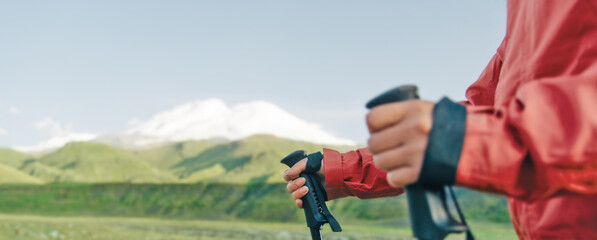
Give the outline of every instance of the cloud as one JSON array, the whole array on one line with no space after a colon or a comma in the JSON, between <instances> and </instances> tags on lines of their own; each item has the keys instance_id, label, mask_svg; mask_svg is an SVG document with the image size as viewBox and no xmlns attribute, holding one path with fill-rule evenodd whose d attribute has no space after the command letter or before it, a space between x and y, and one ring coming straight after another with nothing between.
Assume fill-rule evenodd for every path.
<instances>
[{"instance_id":1,"label":"cloud","mask_svg":"<svg viewBox=\"0 0 597 240\"><path fill-rule=\"evenodd\" d=\"M89 141L97 138L97 134L91 133L83 133L74 131L71 124L64 125L57 121L48 117L34 123L33 127L41 131L45 131L50 135L50 139L41 142L35 145L29 146L14 146L13 148L20 151L27 152L44 152L56 149L61 147L65 145L66 143L74 141Z\"/></svg>"},{"instance_id":2,"label":"cloud","mask_svg":"<svg viewBox=\"0 0 597 240\"><path fill-rule=\"evenodd\" d=\"M141 123L143 122L138 118L134 118L130 120L125 124L129 127L134 127L140 124Z\"/></svg>"},{"instance_id":3,"label":"cloud","mask_svg":"<svg viewBox=\"0 0 597 240\"><path fill-rule=\"evenodd\" d=\"M22 152L35 153L46 152L57 149L63 146L67 143L75 141L89 141L94 139L98 136L94 134L82 133L73 133L63 136L55 137L39 143L35 145L27 146L14 146L13 148L17 150Z\"/></svg>"},{"instance_id":4,"label":"cloud","mask_svg":"<svg viewBox=\"0 0 597 240\"><path fill-rule=\"evenodd\" d=\"M13 106L9 108L8 111L9 113L14 114L18 114L22 113L22 110L20 108Z\"/></svg>"},{"instance_id":5,"label":"cloud","mask_svg":"<svg viewBox=\"0 0 597 240\"><path fill-rule=\"evenodd\" d=\"M54 137L67 135L70 132L72 132L72 127L71 125L67 125L63 127L60 123L52 119L52 118L47 117L43 119L34 123L33 125L36 129L44 131L44 130L48 132L50 136Z\"/></svg>"},{"instance_id":6,"label":"cloud","mask_svg":"<svg viewBox=\"0 0 597 240\"><path fill-rule=\"evenodd\" d=\"M5 129L0 128L0 136L4 136L9 134L8 133Z\"/></svg>"}]
</instances>

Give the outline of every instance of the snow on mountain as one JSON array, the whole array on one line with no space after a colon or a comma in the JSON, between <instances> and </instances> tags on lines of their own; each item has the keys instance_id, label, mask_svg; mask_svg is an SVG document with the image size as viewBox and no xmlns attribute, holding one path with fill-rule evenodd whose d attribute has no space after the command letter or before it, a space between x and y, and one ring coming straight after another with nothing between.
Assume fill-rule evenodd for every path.
<instances>
[{"instance_id":1,"label":"snow on mountain","mask_svg":"<svg viewBox=\"0 0 597 240\"><path fill-rule=\"evenodd\" d=\"M35 145L27 146L13 146L12 148L18 151L32 153L39 153L48 152L59 148L65 145L66 143L76 141L88 141L96 138L97 134L91 133L77 132L73 130L72 124L63 124L51 118L47 117L33 124L34 127L40 131L45 132L50 136L50 139L41 142Z\"/></svg>"},{"instance_id":2,"label":"snow on mountain","mask_svg":"<svg viewBox=\"0 0 597 240\"><path fill-rule=\"evenodd\" d=\"M131 127L122 133L105 135L98 135L90 133L80 133L73 131L69 125L63 125L50 118L44 119L35 124L36 128L49 132L51 139L32 146L13 146L15 150L32 153L45 152L57 149L72 141L94 141L121 147L138 147L153 146L166 142L223 138L231 140L236 140L257 134L269 134L284 138L324 144L343 145L356 145L353 141L337 137L326 131L319 124L306 122L273 104L265 101L256 101L244 103L229 107L220 99L208 99L189 102L157 114L145 121L134 119L127 124Z\"/></svg>"},{"instance_id":3,"label":"snow on mountain","mask_svg":"<svg viewBox=\"0 0 597 240\"><path fill-rule=\"evenodd\" d=\"M354 145L353 141L337 137L330 133L323 130L320 125L304 121L271 103L264 101L256 101L244 103L229 107L222 101L218 99L208 99L187 103L157 114L146 121L137 122L133 127L125 131L124 135L135 136L147 136L154 139L158 138L167 141L180 141L192 139L196 140L216 138L224 138L235 140L256 134L269 134L284 138L318 143L342 145ZM138 145L144 145L140 141Z\"/></svg>"},{"instance_id":4,"label":"snow on mountain","mask_svg":"<svg viewBox=\"0 0 597 240\"><path fill-rule=\"evenodd\" d=\"M63 146L67 143L77 141L89 141L95 139L97 135L90 133L70 133L66 135L55 136L47 140L31 146L17 146L11 147L18 151L29 153L43 153L58 149Z\"/></svg>"}]
</instances>

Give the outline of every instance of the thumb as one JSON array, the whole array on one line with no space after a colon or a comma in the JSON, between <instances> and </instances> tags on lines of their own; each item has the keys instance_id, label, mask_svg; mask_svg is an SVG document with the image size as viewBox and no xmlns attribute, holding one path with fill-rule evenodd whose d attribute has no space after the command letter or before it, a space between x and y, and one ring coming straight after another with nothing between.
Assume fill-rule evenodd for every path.
<instances>
[{"instance_id":1,"label":"thumb","mask_svg":"<svg viewBox=\"0 0 597 240\"><path fill-rule=\"evenodd\" d=\"M288 182L299 177L299 174L305 170L306 168L307 158L304 158L298 162L291 168L285 171L283 175L284 180Z\"/></svg>"}]
</instances>

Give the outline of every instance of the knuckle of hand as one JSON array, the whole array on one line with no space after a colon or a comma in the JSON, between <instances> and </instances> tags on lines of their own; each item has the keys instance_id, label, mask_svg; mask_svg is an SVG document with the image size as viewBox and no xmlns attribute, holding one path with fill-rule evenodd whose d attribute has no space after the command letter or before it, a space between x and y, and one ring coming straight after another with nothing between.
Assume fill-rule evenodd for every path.
<instances>
[{"instance_id":1,"label":"knuckle of hand","mask_svg":"<svg viewBox=\"0 0 597 240\"><path fill-rule=\"evenodd\" d=\"M426 109L426 105L424 101L420 100L416 100L415 102L415 106L417 110L417 111L422 112Z\"/></svg>"},{"instance_id":2,"label":"knuckle of hand","mask_svg":"<svg viewBox=\"0 0 597 240\"><path fill-rule=\"evenodd\" d=\"M367 126L369 126L371 128L373 126L375 118L373 112L369 112L366 116L366 122Z\"/></svg>"},{"instance_id":3,"label":"knuckle of hand","mask_svg":"<svg viewBox=\"0 0 597 240\"><path fill-rule=\"evenodd\" d=\"M389 184L393 187L398 187L402 186L402 184L399 178L394 174L388 174L388 175L387 179Z\"/></svg>"},{"instance_id":4,"label":"knuckle of hand","mask_svg":"<svg viewBox=\"0 0 597 240\"><path fill-rule=\"evenodd\" d=\"M295 182L295 188L297 188L301 187L305 184L305 180L304 182L303 178L299 178L296 182L295 180L296 184Z\"/></svg>"},{"instance_id":5,"label":"knuckle of hand","mask_svg":"<svg viewBox=\"0 0 597 240\"><path fill-rule=\"evenodd\" d=\"M377 153L377 140L376 142L377 136L376 138L373 134L368 140L368 144L369 150L373 153Z\"/></svg>"},{"instance_id":6,"label":"knuckle of hand","mask_svg":"<svg viewBox=\"0 0 597 240\"><path fill-rule=\"evenodd\" d=\"M411 129L412 129L416 132L414 133L426 133L430 132L431 128L431 125L429 121L425 119L426 118L422 115L418 115L418 116L413 117L409 124Z\"/></svg>"},{"instance_id":7,"label":"knuckle of hand","mask_svg":"<svg viewBox=\"0 0 597 240\"><path fill-rule=\"evenodd\" d=\"M423 115L419 121L419 130L422 132L426 133L430 131L431 128L431 124Z\"/></svg>"},{"instance_id":8,"label":"knuckle of hand","mask_svg":"<svg viewBox=\"0 0 597 240\"><path fill-rule=\"evenodd\" d=\"M415 124L415 129L419 132L425 132L426 128L426 127L423 121L419 118L419 120L418 118Z\"/></svg>"},{"instance_id":9,"label":"knuckle of hand","mask_svg":"<svg viewBox=\"0 0 597 240\"><path fill-rule=\"evenodd\" d=\"M406 174L405 183L407 184L416 182L418 180L418 176L417 172L413 169L411 168Z\"/></svg>"},{"instance_id":10,"label":"knuckle of hand","mask_svg":"<svg viewBox=\"0 0 597 240\"><path fill-rule=\"evenodd\" d=\"M374 165L378 168L382 170L388 170L387 164L384 158L380 156L377 156L374 160Z\"/></svg>"},{"instance_id":11,"label":"knuckle of hand","mask_svg":"<svg viewBox=\"0 0 597 240\"><path fill-rule=\"evenodd\" d=\"M373 144L374 146L374 135L371 135L368 139L367 144L370 148Z\"/></svg>"}]
</instances>

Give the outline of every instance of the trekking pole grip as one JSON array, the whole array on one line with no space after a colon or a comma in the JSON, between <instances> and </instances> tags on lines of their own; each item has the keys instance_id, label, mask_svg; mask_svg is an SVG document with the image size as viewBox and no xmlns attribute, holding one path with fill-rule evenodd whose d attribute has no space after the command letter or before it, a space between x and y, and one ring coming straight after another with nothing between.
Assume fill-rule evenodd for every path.
<instances>
[{"instance_id":1,"label":"trekking pole grip","mask_svg":"<svg viewBox=\"0 0 597 240\"><path fill-rule=\"evenodd\" d=\"M446 188L450 188L450 186L433 187L421 185L423 184L416 182L405 187L409 206L409 212L412 230L415 237L422 240L429 240L444 239L449 233L460 233L469 230L467 225L455 220L450 213L447 202ZM390 103L418 99L419 97L416 86L412 85L404 85L388 91L369 101L366 106L369 110L377 106ZM452 194L456 207L457 203L455 198ZM460 218L464 223L464 216Z\"/></svg>"}]
</instances>

